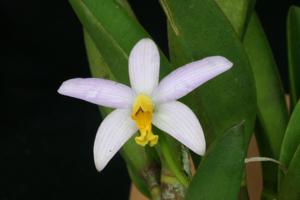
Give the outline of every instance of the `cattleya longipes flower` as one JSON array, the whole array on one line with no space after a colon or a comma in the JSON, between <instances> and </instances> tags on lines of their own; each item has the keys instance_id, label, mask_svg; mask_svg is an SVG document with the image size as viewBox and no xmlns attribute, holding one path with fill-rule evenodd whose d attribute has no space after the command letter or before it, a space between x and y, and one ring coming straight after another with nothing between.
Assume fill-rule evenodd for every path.
<instances>
[{"instance_id":1,"label":"cattleya longipes flower","mask_svg":"<svg viewBox=\"0 0 300 200\"><path fill-rule=\"evenodd\" d=\"M158 50L154 42L149 39L142 39L135 45L130 54L129 59L129 73L131 88L123 84L108 80L96 78L76 78L65 81L57 91L61 94L81 99L99 105L116 109L107 116L102 122L97 132L94 147L94 158L97 170L101 171L127 140L133 136L139 130L138 136L134 137L137 144L143 146L148 145L153 146L158 143L159 137L152 130L152 124L173 137L197 154L202 155L205 153L206 144L202 128L196 116L189 107L177 100L190 92L202 84L227 70L231 68L232 63L225 58L220 56L214 56L190 63L178 68L165 77L159 82L160 59Z\"/></svg>"}]
</instances>

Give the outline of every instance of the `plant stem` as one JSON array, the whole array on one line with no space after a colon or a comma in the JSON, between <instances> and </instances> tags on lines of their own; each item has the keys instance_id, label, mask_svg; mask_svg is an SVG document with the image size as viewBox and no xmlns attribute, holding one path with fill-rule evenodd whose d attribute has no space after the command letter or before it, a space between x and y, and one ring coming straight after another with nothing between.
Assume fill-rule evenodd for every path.
<instances>
[{"instance_id":1,"label":"plant stem","mask_svg":"<svg viewBox=\"0 0 300 200\"><path fill-rule=\"evenodd\" d=\"M184 198L186 189L171 172L167 169L163 167L161 173L161 194L162 200L183 200Z\"/></svg>"},{"instance_id":2,"label":"plant stem","mask_svg":"<svg viewBox=\"0 0 300 200\"><path fill-rule=\"evenodd\" d=\"M150 167L142 172L142 176L143 178L146 182L149 189L151 195L151 199L154 200L161 200L161 194L160 185L158 181L159 180L158 173L156 165L155 167Z\"/></svg>"}]
</instances>

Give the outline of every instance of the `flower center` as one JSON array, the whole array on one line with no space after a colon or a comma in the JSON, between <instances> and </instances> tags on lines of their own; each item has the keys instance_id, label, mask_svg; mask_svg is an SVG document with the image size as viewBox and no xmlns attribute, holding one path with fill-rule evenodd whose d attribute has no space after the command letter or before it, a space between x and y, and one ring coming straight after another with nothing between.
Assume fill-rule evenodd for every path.
<instances>
[{"instance_id":1,"label":"flower center","mask_svg":"<svg viewBox=\"0 0 300 200\"><path fill-rule=\"evenodd\" d=\"M148 142L150 146L154 146L158 141L158 136L153 134L152 129L152 114L154 109L154 105L150 97L146 95L142 94L141 94L136 97L136 98L133 105L132 113L131 117L136 123L137 128L139 129L140 135L135 137L135 139L136 143L142 146L144 146L148 144Z\"/></svg>"}]
</instances>

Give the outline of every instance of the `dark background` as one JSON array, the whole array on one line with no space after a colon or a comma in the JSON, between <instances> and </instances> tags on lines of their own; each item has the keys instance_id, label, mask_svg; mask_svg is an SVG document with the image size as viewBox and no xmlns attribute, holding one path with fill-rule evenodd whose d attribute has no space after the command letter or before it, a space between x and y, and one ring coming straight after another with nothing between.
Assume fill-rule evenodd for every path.
<instances>
[{"instance_id":1,"label":"dark background","mask_svg":"<svg viewBox=\"0 0 300 200\"><path fill-rule=\"evenodd\" d=\"M2 115L0 141L0 200L25 199L125 199L129 190L129 180L125 165L119 155L115 156L108 166L101 173L97 172L94 166L92 149L96 131L101 121L101 117L96 106L82 101L58 95L56 91L62 81L75 77L90 77L85 52L80 24L67 1L60 0L44 1L37 0L25 1L0 0L0 8L1 38L0 42L1 84L1 95L4 100L1 111ZM258 0L257 7L258 14L261 19L273 49L286 90L287 88L287 75L285 29L286 14L290 5L300 1L284 0L273 1L271 6L269 1ZM167 51L165 23L164 17L157 0L131 0L132 6L141 22L164 51Z\"/></svg>"}]
</instances>

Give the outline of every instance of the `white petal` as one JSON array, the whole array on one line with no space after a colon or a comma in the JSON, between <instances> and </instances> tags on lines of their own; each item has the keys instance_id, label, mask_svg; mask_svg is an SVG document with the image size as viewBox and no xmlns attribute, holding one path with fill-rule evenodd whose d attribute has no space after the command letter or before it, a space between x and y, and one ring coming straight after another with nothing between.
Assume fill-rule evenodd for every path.
<instances>
[{"instance_id":1,"label":"white petal","mask_svg":"<svg viewBox=\"0 0 300 200\"><path fill-rule=\"evenodd\" d=\"M159 71L160 59L158 50L154 42L150 39L142 39L134 46L130 54L129 59L129 74L131 85L137 94L140 93L144 93L150 96L153 90L157 85L159 78Z\"/></svg>"},{"instance_id":2,"label":"white petal","mask_svg":"<svg viewBox=\"0 0 300 200\"><path fill-rule=\"evenodd\" d=\"M153 124L158 128L169 134L180 142L199 155L203 155L205 152L206 145L204 136L202 128L196 116L192 111L192 110L182 103L174 101L163 104L157 106L156 111L153 116Z\"/></svg>"},{"instance_id":3,"label":"white petal","mask_svg":"<svg viewBox=\"0 0 300 200\"><path fill-rule=\"evenodd\" d=\"M96 78L76 78L65 81L60 87L58 93L68 96L74 97L80 99L103 106L115 108L126 108L131 107L133 100L133 94L131 89L127 86L113 81Z\"/></svg>"},{"instance_id":4,"label":"white petal","mask_svg":"<svg viewBox=\"0 0 300 200\"><path fill-rule=\"evenodd\" d=\"M130 109L117 109L109 114L103 121L98 129L94 145L94 159L97 170L100 171L104 168L111 159L123 145L137 130L134 121L130 117Z\"/></svg>"},{"instance_id":5,"label":"white petal","mask_svg":"<svg viewBox=\"0 0 300 200\"><path fill-rule=\"evenodd\" d=\"M153 93L153 100L157 103L161 103L178 99L184 96L202 84L220 74L226 71L231 68L233 64L225 58L220 56L211 56L213 57L208 57L204 59L187 64L179 68L172 72L163 79Z\"/></svg>"}]
</instances>

